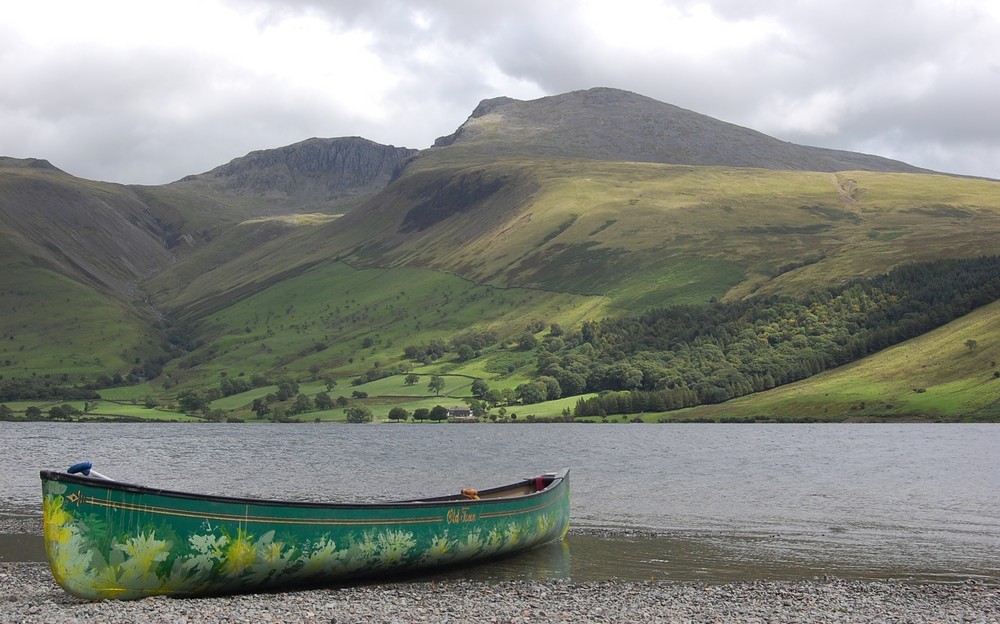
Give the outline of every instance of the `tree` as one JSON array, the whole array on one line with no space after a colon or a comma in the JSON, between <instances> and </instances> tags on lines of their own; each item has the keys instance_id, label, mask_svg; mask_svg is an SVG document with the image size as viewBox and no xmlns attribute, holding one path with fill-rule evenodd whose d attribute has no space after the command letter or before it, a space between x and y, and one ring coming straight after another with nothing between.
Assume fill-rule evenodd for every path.
<instances>
[{"instance_id":1,"label":"tree","mask_svg":"<svg viewBox=\"0 0 1000 624\"><path fill-rule=\"evenodd\" d=\"M548 376L542 376L538 378L537 382L544 384L546 388L546 400L555 400L561 398L562 392L559 382L555 378Z\"/></svg>"},{"instance_id":2,"label":"tree","mask_svg":"<svg viewBox=\"0 0 1000 624\"><path fill-rule=\"evenodd\" d=\"M641 370L631 364L624 362L619 362L611 365L606 371L607 383L611 389L624 390L634 389L640 387L643 379L643 374Z\"/></svg>"},{"instance_id":3,"label":"tree","mask_svg":"<svg viewBox=\"0 0 1000 624\"><path fill-rule=\"evenodd\" d=\"M356 405L345 409L347 422L352 423L363 423L372 422L374 418L372 411L366 406L360 405Z\"/></svg>"},{"instance_id":4,"label":"tree","mask_svg":"<svg viewBox=\"0 0 1000 624\"><path fill-rule=\"evenodd\" d=\"M270 384L269 380L265 377L258 374L254 374L251 378L251 387L257 388L266 386Z\"/></svg>"},{"instance_id":5,"label":"tree","mask_svg":"<svg viewBox=\"0 0 1000 624\"><path fill-rule=\"evenodd\" d=\"M410 417L410 413L405 409L401 407L396 406L391 409L388 414L388 418L393 421L405 421Z\"/></svg>"},{"instance_id":6,"label":"tree","mask_svg":"<svg viewBox=\"0 0 1000 624\"><path fill-rule=\"evenodd\" d=\"M429 418L434 421L439 422L447 419L448 415L448 409L443 406L439 405L435 405L429 412Z\"/></svg>"},{"instance_id":7,"label":"tree","mask_svg":"<svg viewBox=\"0 0 1000 624\"><path fill-rule=\"evenodd\" d=\"M547 388L545 384L540 382L532 382L517 386L515 391L519 399L525 404L529 404L538 403L546 400L547 396Z\"/></svg>"},{"instance_id":8,"label":"tree","mask_svg":"<svg viewBox=\"0 0 1000 624\"><path fill-rule=\"evenodd\" d=\"M207 402L203 396L196 392L188 390L180 393L177 398L178 404L185 412L195 412L200 411L207 406Z\"/></svg>"},{"instance_id":9,"label":"tree","mask_svg":"<svg viewBox=\"0 0 1000 624\"><path fill-rule=\"evenodd\" d=\"M435 375L431 379L428 385L428 390L435 393L435 395L439 395L444 388L445 387L445 383L442 377Z\"/></svg>"},{"instance_id":10,"label":"tree","mask_svg":"<svg viewBox=\"0 0 1000 624\"><path fill-rule=\"evenodd\" d=\"M272 411L266 398L258 398L253 401L251 409L252 409L258 418L263 419Z\"/></svg>"},{"instance_id":11,"label":"tree","mask_svg":"<svg viewBox=\"0 0 1000 624\"><path fill-rule=\"evenodd\" d=\"M433 339L427 346L427 355L432 359L438 359L444 356L447 351L447 346L439 339Z\"/></svg>"},{"instance_id":12,"label":"tree","mask_svg":"<svg viewBox=\"0 0 1000 624\"><path fill-rule=\"evenodd\" d=\"M404 348L404 357L413 360L421 360L425 358L426 354L426 348L418 345L409 345Z\"/></svg>"},{"instance_id":13,"label":"tree","mask_svg":"<svg viewBox=\"0 0 1000 624\"><path fill-rule=\"evenodd\" d=\"M972 351L976 349L978 345L977 341L973 339L970 339L965 341L964 345L970 350L968 351Z\"/></svg>"},{"instance_id":14,"label":"tree","mask_svg":"<svg viewBox=\"0 0 1000 624\"><path fill-rule=\"evenodd\" d=\"M486 381L482 379L475 379L472 384L471 389L472 395L476 397L481 399L485 397L486 393L489 391L489 387Z\"/></svg>"},{"instance_id":15,"label":"tree","mask_svg":"<svg viewBox=\"0 0 1000 624\"><path fill-rule=\"evenodd\" d=\"M235 379L227 377L220 382L218 389L222 396L231 396L249 390L251 386L245 379L237 378Z\"/></svg>"},{"instance_id":16,"label":"tree","mask_svg":"<svg viewBox=\"0 0 1000 624\"><path fill-rule=\"evenodd\" d=\"M418 375L411 373L406 376L403 383L407 386L412 386L419 382L420 378Z\"/></svg>"},{"instance_id":17,"label":"tree","mask_svg":"<svg viewBox=\"0 0 1000 624\"><path fill-rule=\"evenodd\" d=\"M487 415L487 411L486 407L482 401L475 399L473 399L468 402L472 415L477 418L481 418Z\"/></svg>"},{"instance_id":18,"label":"tree","mask_svg":"<svg viewBox=\"0 0 1000 624\"><path fill-rule=\"evenodd\" d=\"M307 395L300 393L297 396L292 408L293 413L298 414L306 412L313 409L313 402Z\"/></svg>"},{"instance_id":19,"label":"tree","mask_svg":"<svg viewBox=\"0 0 1000 624\"><path fill-rule=\"evenodd\" d=\"M325 392L321 392L316 395L314 401L316 409L325 410L331 409L334 407L334 403L331 397Z\"/></svg>"},{"instance_id":20,"label":"tree","mask_svg":"<svg viewBox=\"0 0 1000 624\"><path fill-rule=\"evenodd\" d=\"M429 414L430 410L427 408L416 408L412 414L413 420L418 421L423 421L429 419Z\"/></svg>"},{"instance_id":21,"label":"tree","mask_svg":"<svg viewBox=\"0 0 1000 624\"><path fill-rule=\"evenodd\" d=\"M286 378L284 378L278 381L278 390L277 395L279 400L283 401L295 396L299 393L299 384L293 380Z\"/></svg>"},{"instance_id":22,"label":"tree","mask_svg":"<svg viewBox=\"0 0 1000 624\"><path fill-rule=\"evenodd\" d=\"M326 383L325 384L327 392L328 392L337 387L337 381L330 377L326 377L322 380Z\"/></svg>"},{"instance_id":23,"label":"tree","mask_svg":"<svg viewBox=\"0 0 1000 624\"><path fill-rule=\"evenodd\" d=\"M25 411L26 418L30 420L36 420L42 418L42 411L40 407L33 405L27 407Z\"/></svg>"},{"instance_id":24,"label":"tree","mask_svg":"<svg viewBox=\"0 0 1000 624\"><path fill-rule=\"evenodd\" d=\"M0 420L9 420L13 419L13 411L10 407L5 404L0 404Z\"/></svg>"},{"instance_id":25,"label":"tree","mask_svg":"<svg viewBox=\"0 0 1000 624\"><path fill-rule=\"evenodd\" d=\"M527 351L533 349L538 346L538 341L534 334L529 331L525 331L518 339L518 349L520 350Z\"/></svg>"},{"instance_id":26,"label":"tree","mask_svg":"<svg viewBox=\"0 0 1000 624\"><path fill-rule=\"evenodd\" d=\"M475 356L475 351L471 346L467 344L462 344L457 350L457 360L461 362L467 361L473 359Z\"/></svg>"},{"instance_id":27,"label":"tree","mask_svg":"<svg viewBox=\"0 0 1000 624\"><path fill-rule=\"evenodd\" d=\"M504 397L501 391L496 389L490 389L485 392L482 398L483 400L491 405L496 406L503 402L504 402Z\"/></svg>"},{"instance_id":28,"label":"tree","mask_svg":"<svg viewBox=\"0 0 1000 624\"><path fill-rule=\"evenodd\" d=\"M503 388L501 391L502 402L508 405L512 405L518 400L518 396L514 388Z\"/></svg>"},{"instance_id":29,"label":"tree","mask_svg":"<svg viewBox=\"0 0 1000 624\"><path fill-rule=\"evenodd\" d=\"M580 375L570 371L560 370L555 376L559 384L562 394L566 396L570 396L582 394L586 387L586 380Z\"/></svg>"}]
</instances>

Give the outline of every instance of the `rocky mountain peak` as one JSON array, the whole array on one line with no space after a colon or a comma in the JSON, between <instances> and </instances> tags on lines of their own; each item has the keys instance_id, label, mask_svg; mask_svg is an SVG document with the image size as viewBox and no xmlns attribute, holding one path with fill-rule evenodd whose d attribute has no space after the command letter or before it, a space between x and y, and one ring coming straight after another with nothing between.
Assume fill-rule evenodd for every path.
<instances>
[{"instance_id":1,"label":"rocky mountain peak","mask_svg":"<svg viewBox=\"0 0 1000 624\"><path fill-rule=\"evenodd\" d=\"M871 155L792 144L761 133L631 92L609 88L596 88L526 101L503 97L483 100L455 133L437 140L433 147L477 151L493 156L544 157L665 163L701 166L724 166L792 170L831 171L853 170L927 172L905 163Z\"/></svg>"},{"instance_id":2,"label":"rocky mountain peak","mask_svg":"<svg viewBox=\"0 0 1000 624\"><path fill-rule=\"evenodd\" d=\"M371 195L387 185L402 162L416 154L418 150L379 144L360 137L337 138L313 138L283 147L255 151L205 173L187 177L175 184L203 185L235 195L297 200L314 205Z\"/></svg>"}]
</instances>

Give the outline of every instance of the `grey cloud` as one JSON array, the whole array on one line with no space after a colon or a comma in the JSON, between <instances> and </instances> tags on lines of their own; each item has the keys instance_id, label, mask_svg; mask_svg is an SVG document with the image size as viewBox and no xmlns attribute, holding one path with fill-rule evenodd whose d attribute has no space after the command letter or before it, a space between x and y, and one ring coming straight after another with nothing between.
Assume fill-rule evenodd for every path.
<instances>
[{"instance_id":1,"label":"grey cloud","mask_svg":"<svg viewBox=\"0 0 1000 624\"><path fill-rule=\"evenodd\" d=\"M34 59L18 58L17 31L10 25L0 25L0 153L47 158L76 174L125 181L160 182L205 170L254 149L279 146L314 136L361 135L376 141L420 148L456 128L482 98L505 95L522 99L599 86L623 88L796 142L878 153L930 168L1000 177L1000 44L995 36L998 22L971 2L929 3L908 0L823 2L709 0L714 14L726 20L774 24L777 29L754 43L696 58L666 39L642 53L605 40L579 14L581 3L569 0L511 0L499 3L416 0L410 1L228 0L229 6L255 11L262 31L293 15L323 16L338 28L371 32L372 48L395 78L385 102L386 120L299 92L286 92L267 78L246 76L225 58L203 56L194 43L181 54L138 50L119 58L97 50L62 50ZM340 93L364 92L367 84L335 84ZM670 4L692 11L704 1L675 0ZM623 0L619 10L629 12L635 5ZM17 145L22 153L10 154L7 145Z\"/></svg>"}]
</instances>

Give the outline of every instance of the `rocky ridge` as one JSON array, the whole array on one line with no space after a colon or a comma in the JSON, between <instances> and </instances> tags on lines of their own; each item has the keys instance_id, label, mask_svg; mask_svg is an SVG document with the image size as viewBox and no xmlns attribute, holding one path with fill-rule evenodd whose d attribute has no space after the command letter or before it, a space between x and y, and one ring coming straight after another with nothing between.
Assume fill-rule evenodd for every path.
<instances>
[{"instance_id":1,"label":"rocky ridge","mask_svg":"<svg viewBox=\"0 0 1000 624\"><path fill-rule=\"evenodd\" d=\"M320 208L325 203L368 196L378 192L390 182L402 163L417 154L419 150L380 144L358 137L313 138L283 147L255 151L203 174L188 176L173 184L181 186L202 186L231 195L291 200Z\"/></svg>"}]
</instances>

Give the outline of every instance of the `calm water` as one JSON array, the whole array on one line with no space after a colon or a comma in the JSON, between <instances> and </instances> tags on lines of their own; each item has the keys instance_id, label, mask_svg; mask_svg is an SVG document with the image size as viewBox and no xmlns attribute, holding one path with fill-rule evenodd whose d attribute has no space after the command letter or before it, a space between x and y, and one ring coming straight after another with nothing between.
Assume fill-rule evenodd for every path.
<instances>
[{"instance_id":1,"label":"calm water","mask_svg":"<svg viewBox=\"0 0 1000 624\"><path fill-rule=\"evenodd\" d=\"M554 577L583 581L609 578L730 580L744 578L807 578L824 575L873 578L900 577L947 580L973 576L997 582L1000 572L1000 425L254 425L96 424L0 423L0 442L5 466L0 498L0 515L40 515L38 469L64 469L76 461L91 460L98 471L120 480L190 491L271 498L352 501L416 497L504 483L562 467L572 469L572 527L638 529L637 537L606 539L572 533L567 540L500 563L453 573L481 578ZM37 537L19 537L20 550L39 551ZM14 548L13 537L0 542L0 560Z\"/></svg>"}]
</instances>

